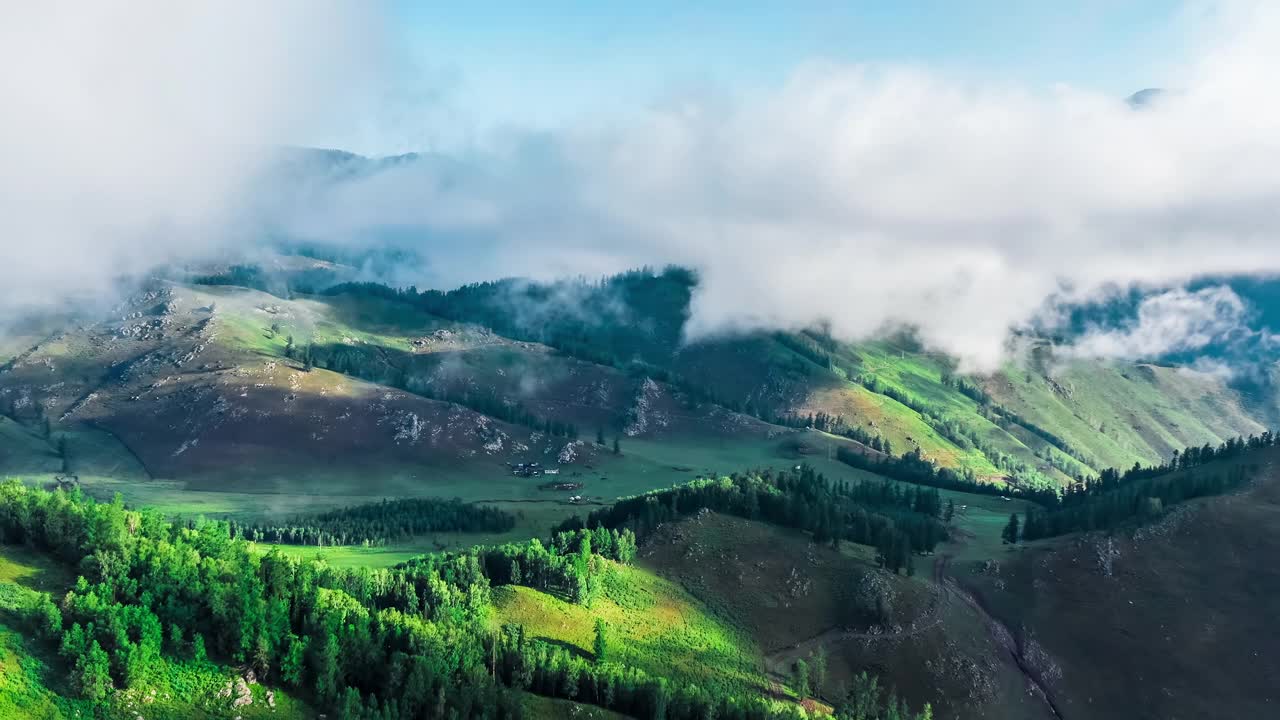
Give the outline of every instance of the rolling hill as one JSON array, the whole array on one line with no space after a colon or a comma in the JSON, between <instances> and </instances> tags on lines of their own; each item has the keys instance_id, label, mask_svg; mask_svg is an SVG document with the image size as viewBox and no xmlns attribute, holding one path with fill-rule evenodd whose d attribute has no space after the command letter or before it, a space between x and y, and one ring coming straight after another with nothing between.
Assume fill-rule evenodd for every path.
<instances>
[{"instance_id":1,"label":"rolling hill","mask_svg":"<svg viewBox=\"0 0 1280 720\"><path fill-rule=\"evenodd\" d=\"M952 361L916 345L909 336L850 344L811 330L684 342L682 331L697 278L686 270L638 271L595 282L535 283L508 281L418 293L365 284L339 284L315 294L313 271L349 265L297 256L270 263L268 291L227 284L261 276L228 269L204 276L202 285L161 280L98 318L51 318L6 338L7 361L0 368L1 472L45 477L73 473L82 485L187 512L283 512L385 496L442 495L478 500L558 501L530 482L513 482L505 464L535 460L564 466L592 497L605 500L695 477L759 465L783 466L802 453L830 455L840 445L867 452L883 444L895 455L917 449L925 459L983 482L1053 488L1108 468L1161 461L1177 448L1258 432L1269 416L1268 406L1210 374L1149 364L1058 361L1047 342L1031 346L1017 364L985 377L959 377ZM291 490L304 481L310 498L300 501Z\"/></svg>"}]
</instances>

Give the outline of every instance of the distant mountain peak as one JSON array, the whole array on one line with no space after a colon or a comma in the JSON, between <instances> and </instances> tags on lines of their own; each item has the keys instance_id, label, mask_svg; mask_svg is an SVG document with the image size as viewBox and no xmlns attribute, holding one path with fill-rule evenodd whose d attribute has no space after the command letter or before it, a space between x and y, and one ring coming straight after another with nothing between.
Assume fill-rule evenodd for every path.
<instances>
[{"instance_id":1,"label":"distant mountain peak","mask_svg":"<svg viewBox=\"0 0 1280 720\"><path fill-rule=\"evenodd\" d=\"M1127 97L1126 101L1129 106L1136 109L1148 108L1166 94L1166 90L1162 88L1155 88L1153 87L1140 90Z\"/></svg>"}]
</instances>

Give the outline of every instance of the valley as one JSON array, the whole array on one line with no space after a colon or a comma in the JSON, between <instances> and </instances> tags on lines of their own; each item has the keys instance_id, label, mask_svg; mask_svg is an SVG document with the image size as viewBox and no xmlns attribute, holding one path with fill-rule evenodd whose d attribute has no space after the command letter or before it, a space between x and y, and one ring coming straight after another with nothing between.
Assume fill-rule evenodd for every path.
<instances>
[{"instance_id":1,"label":"valley","mask_svg":"<svg viewBox=\"0 0 1280 720\"><path fill-rule=\"evenodd\" d=\"M1280 360L1280 101L1280 3L1252 0L1115 3L428 3L372 1L231 3L101 0L91 3L8 3L0 18L0 720L1255 720L1280 716Z\"/></svg>"}]
</instances>

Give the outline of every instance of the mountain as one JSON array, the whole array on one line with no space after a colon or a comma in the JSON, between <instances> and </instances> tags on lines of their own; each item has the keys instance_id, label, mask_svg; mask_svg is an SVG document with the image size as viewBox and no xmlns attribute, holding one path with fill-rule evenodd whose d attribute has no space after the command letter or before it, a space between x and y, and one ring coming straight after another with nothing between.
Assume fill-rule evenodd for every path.
<instances>
[{"instance_id":1,"label":"mountain","mask_svg":"<svg viewBox=\"0 0 1280 720\"><path fill-rule=\"evenodd\" d=\"M132 609L165 592L148 564L164 548L185 547L167 566L178 572L194 556L221 567L200 593L172 594L152 611L190 638L184 612L208 617L213 665L192 665L190 640L162 645L164 678L200 668L202 708L224 708L217 683L236 683L231 667L255 667L255 713L272 686L294 714L401 692L397 674L344 668L345 697L314 673L397 637L452 638L465 671L438 682L440 701L464 707L471 692L530 713L620 711L652 717L649 694L580 690L607 677L620 689L661 677L690 714L712 703L766 702L768 712L855 715L849 703L933 708L936 717L1129 717L1155 706L1163 717L1211 707L1186 687L1255 715L1276 644L1252 618L1263 617L1275 580L1243 559L1270 548L1272 399L1258 386L1162 359L1140 362L1084 360L1063 350L1070 337L1021 335L1019 351L999 372L973 377L905 333L851 344L816 328L687 341L684 331L699 276L686 268L643 269L597 280L504 280L424 292L357 280L377 258L333 255L294 245L293 252L173 270L97 316L30 318L0 343L0 473L22 481L0 487L0 559L58 577L80 573ZM65 687L33 669L12 681L51 717L73 717L88 669L66 660L31 615L51 590L0 577L0 643L29 670L44 662L81 684ZM256 609L229 611L232 596L278 608L282 591L298 603L369 623L331 634L304 612L253 627ZM1089 524L1013 545L1000 542L1007 521L1090 507ZM170 693L173 685L133 679L123 667L110 669L116 710L132 713L126 682ZM276 625L312 643L296 676L279 670L294 651ZM1081 310L1076 333L1129 312L1118 306ZM1247 466L1247 480L1205 488L1191 482ZM1266 315L1269 285L1233 285ZM1194 672L1173 649L1186 645L1215 665ZM75 602L57 611L84 620L91 604ZM115 552L124 575L103 574ZM473 527L460 506L491 520ZM258 635L256 656L239 643Z\"/></svg>"},{"instance_id":2,"label":"mountain","mask_svg":"<svg viewBox=\"0 0 1280 720\"><path fill-rule=\"evenodd\" d=\"M447 291L401 291L374 284L333 284L351 266L296 256L196 277L197 283L160 282L96 322L43 328L8 338L10 359L0 372L0 396L12 425L26 429L36 446L65 433L72 464L83 477L110 476L117 465L135 474L204 489L287 487L296 478L334 477L335 496L348 493L344 477L374 460L383 478L359 494L437 491L414 467L425 463L439 482L465 482L487 465L570 452L586 457L598 454L597 435L623 438L633 451L603 464L642 465L649 482L620 484L613 496L689 476L670 467L713 470L734 446L754 459L787 462L778 444L831 455L835 446L920 452L924 458L982 481L1024 487L1056 487L1107 468L1162 461L1177 449L1262 431L1268 418L1265 403L1211 373L1147 363L1093 362L1058 358L1050 342L1033 343L1006 369L985 377L960 377L950 359L922 349L908 336L849 345L817 331L754 334L685 344L682 334L697 276L687 270L637 271L595 282L577 280L546 284L509 280ZM60 465L39 449L12 455L10 468L50 472ZM681 460L680 447L708 438L725 451ZM326 290L314 294L317 272L329 278ZM224 478L227 459L235 458L235 478ZM227 283L250 283L277 295Z\"/></svg>"},{"instance_id":3,"label":"mountain","mask_svg":"<svg viewBox=\"0 0 1280 720\"><path fill-rule=\"evenodd\" d=\"M1126 102L1132 107L1138 109L1149 107L1156 103L1168 93L1164 88L1145 88L1134 93L1126 98Z\"/></svg>"}]
</instances>

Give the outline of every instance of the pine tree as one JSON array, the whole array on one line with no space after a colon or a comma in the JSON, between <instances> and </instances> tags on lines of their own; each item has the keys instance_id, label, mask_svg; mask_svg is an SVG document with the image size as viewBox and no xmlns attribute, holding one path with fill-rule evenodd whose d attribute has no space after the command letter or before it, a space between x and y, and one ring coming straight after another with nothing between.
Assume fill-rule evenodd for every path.
<instances>
[{"instance_id":1,"label":"pine tree","mask_svg":"<svg viewBox=\"0 0 1280 720\"><path fill-rule=\"evenodd\" d=\"M1005 544L1014 544L1018 542L1019 538L1019 519L1017 513L1012 513L1008 523L1002 531L1002 539Z\"/></svg>"},{"instance_id":2,"label":"pine tree","mask_svg":"<svg viewBox=\"0 0 1280 720\"><path fill-rule=\"evenodd\" d=\"M620 443L619 438L615 436L613 442L613 446L612 451L614 455L621 455Z\"/></svg>"},{"instance_id":3,"label":"pine tree","mask_svg":"<svg viewBox=\"0 0 1280 720\"><path fill-rule=\"evenodd\" d=\"M70 464L68 452L68 443L65 435L60 435L57 447L58 454L61 460L61 468L60 472L64 475L70 474Z\"/></svg>"},{"instance_id":4,"label":"pine tree","mask_svg":"<svg viewBox=\"0 0 1280 720\"><path fill-rule=\"evenodd\" d=\"M801 659L796 661L793 667L792 680L793 687L799 698L803 699L809 697L810 693L809 667L807 662Z\"/></svg>"},{"instance_id":5,"label":"pine tree","mask_svg":"<svg viewBox=\"0 0 1280 720\"><path fill-rule=\"evenodd\" d=\"M107 654L100 645L97 640L93 640L86 654L77 659L75 666L75 680L81 695L85 698L95 702L100 702L108 696L113 688L110 675L110 661Z\"/></svg>"},{"instance_id":6,"label":"pine tree","mask_svg":"<svg viewBox=\"0 0 1280 720\"><path fill-rule=\"evenodd\" d=\"M820 645L816 652L812 657L812 673L815 693L821 694L823 688L826 684L828 665L827 653L824 647Z\"/></svg>"},{"instance_id":7,"label":"pine tree","mask_svg":"<svg viewBox=\"0 0 1280 720\"><path fill-rule=\"evenodd\" d=\"M600 663L606 661L608 656L608 648L607 627L602 619L598 618L595 621L595 628L594 651L596 663Z\"/></svg>"}]
</instances>

